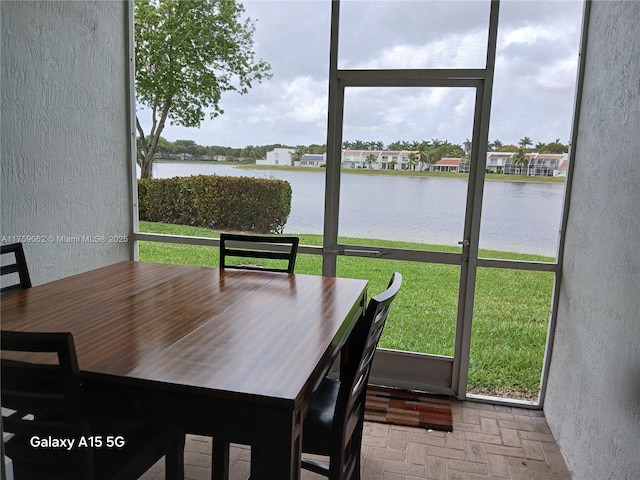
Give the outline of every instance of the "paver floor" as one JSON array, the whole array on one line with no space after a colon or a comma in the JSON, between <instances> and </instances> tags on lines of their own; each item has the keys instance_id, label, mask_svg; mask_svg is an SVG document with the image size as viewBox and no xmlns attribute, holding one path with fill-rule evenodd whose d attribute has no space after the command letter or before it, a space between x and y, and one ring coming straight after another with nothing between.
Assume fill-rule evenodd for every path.
<instances>
[{"instance_id":1,"label":"paver floor","mask_svg":"<svg viewBox=\"0 0 640 480\"><path fill-rule=\"evenodd\" d=\"M571 476L541 411L452 400L453 432L449 433L383 424L365 422L362 452L362 480L470 480L493 479L530 480L570 480ZM189 480L211 479L211 438L188 435L185 450L185 478ZM248 480L250 468L250 447L233 445L231 451L230 480ZM165 477L163 463L159 463L142 478L146 480L157 480ZM303 470L302 480L312 480L325 478Z\"/></svg>"}]
</instances>

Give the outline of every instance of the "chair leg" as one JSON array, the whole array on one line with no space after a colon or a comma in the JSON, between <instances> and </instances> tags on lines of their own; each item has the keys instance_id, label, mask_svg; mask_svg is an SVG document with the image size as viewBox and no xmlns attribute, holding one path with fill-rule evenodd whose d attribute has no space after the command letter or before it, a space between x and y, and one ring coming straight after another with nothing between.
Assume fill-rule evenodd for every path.
<instances>
[{"instance_id":1,"label":"chair leg","mask_svg":"<svg viewBox=\"0 0 640 480\"><path fill-rule=\"evenodd\" d=\"M228 480L229 476L229 457L230 443L226 441L222 441L216 442L214 438L213 443L213 448L212 457L213 461L212 468L212 480Z\"/></svg>"},{"instance_id":2,"label":"chair leg","mask_svg":"<svg viewBox=\"0 0 640 480\"><path fill-rule=\"evenodd\" d=\"M184 433L175 433L170 450L165 456L165 476L166 480L184 480L184 457L185 439L186 437Z\"/></svg>"}]
</instances>

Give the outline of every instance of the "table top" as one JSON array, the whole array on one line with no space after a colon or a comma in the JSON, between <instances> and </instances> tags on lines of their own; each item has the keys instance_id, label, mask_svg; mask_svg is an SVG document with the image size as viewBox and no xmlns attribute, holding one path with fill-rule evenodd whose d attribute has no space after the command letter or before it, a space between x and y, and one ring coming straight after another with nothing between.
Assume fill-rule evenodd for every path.
<instances>
[{"instance_id":1,"label":"table top","mask_svg":"<svg viewBox=\"0 0 640 480\"><path fill-rule=\"evenodd\" d=\"M174 390L199 389L224 394L268 398L275 402L295 402L301 396L319 368L323 368L347 337L357 317L354 313L362 306L367 284L365 280L348 279L296 274L247 271L126 261L4 296L1 301L2 329L25 331L69 331L73 333L80 367L85 376L114 376L128 382L150 382Z\"/></svg>"}]
</instances>

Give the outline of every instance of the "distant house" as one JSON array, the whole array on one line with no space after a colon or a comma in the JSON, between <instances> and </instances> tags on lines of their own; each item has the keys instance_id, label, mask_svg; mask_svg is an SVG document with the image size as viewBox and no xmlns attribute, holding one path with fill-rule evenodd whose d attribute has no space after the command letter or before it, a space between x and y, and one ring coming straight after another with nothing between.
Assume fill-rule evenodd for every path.
<instances>
[{"instance_id":1,"label":"distant house","mask_svg":"<svg viewBox=\"0 0 640 480\"><path fill-rule=\"evenodd\" d=\"M366 162L365 160L368 155L372 155L378 158L380 151L349 150L342 150L342 167L347 169L352 168L366 168Z\"/></svg>"},{"instance_id":2,"label":"distant house","mask_svg":"<svg viewBox=\"0 0 640 480\"><path fill-rule=\"evenodd\" d=\"M568 160L563 159L563 160L560 164L556 170L554 170L553 175L555 177L566 177L567 172Z\"/></svg>"},{"instance_id":3,"label":"distant house","mask_svg":"<svg viewBox=\"0 0 640 480\"><path fill-rule=\"evenodd\" d=\"M292 162L291 157L294 151L293 149L283 148L276 148L266 154L266 159L260 160L256 160L256 165L280 165L291 166Z\"/></svg>"},{"instance_id":4,"label":"distant house","mask_svg":"<svg viewBox=\"0 0 640 480\"><path fill-rule=\"evenodd\" d=\"M507 161L511 160L514 154L513 152L488 152L486 161L485 170L488 173L505 173L505 168Z\"/></svg>"},{"instance_id":5,"label":"distant house","mask_svg":"<svg viewBox=\"0 0 640 480\"><path fill-rule=\"evenodd\" d=\"M514 165L512 163L514 153L508 158L505 163L504 168L504 174L515 174L531 176L562 176L560 173L564 171L566 176L566 165L568 161L568 153L560 154L528 153L524 156L529 160L526 166Z\"/></svg>"},{"instance_id":6,"label":"distant house","mask_svg":"<svg viewBox=\"0 0 640 480\"><path fill-rule=\"evenodd\" d=\"M430 171L435 172L459 172L462 158L442 158L437 162L430 167Z\"/></svg>"},{"instance_id":7,"label":"distant house","mask_svg":"<svg viewBox=\"0 0 640 480\"><path fill-rule=\"evenodd\" d=\"M416 166L411 166L409 160L411 155L418 155L418 151L394 151L372 150L342 150L342 168L349 168L383 170L407 170Z\"/></svg>"},{"instance_id":8,"label":"distant house","mask_svg":"<svg viewBox=\"0 0 640 480\"><path fill-rule=\"evenodd\" d=\"M304 154L298 162L296 162L298 166L309 167L326 167L326 154Z\"/></svg>"},{"instance_id":9,"label":"distant house","mask_svg":"<svg viewBox=\"0 0 640 480\"><path fill-rule=\"evenodd\" d=\"M568 160L568 154L557 154L527 153L525 156L528 162L526 166L513 165L514 152L488 152L486 158L485 171L488 173L524 175L533 176L566 176L566 172ZM448 172L469 173L469 159L465 157L460 158L443 158L430 167L430 171L435 172Z\"/></svg>"}]
</instances>

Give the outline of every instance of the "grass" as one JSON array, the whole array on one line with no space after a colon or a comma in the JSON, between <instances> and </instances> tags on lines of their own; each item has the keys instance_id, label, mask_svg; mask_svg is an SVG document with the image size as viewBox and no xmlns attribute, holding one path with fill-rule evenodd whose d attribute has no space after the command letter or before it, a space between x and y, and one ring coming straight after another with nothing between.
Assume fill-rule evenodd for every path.
<instances>
[{"instance_id":1,"label":"grass","mask_svg":"<svg viewBox=\"0 0 640 480\"><path fill-rule=\"evenodd\" d=\"M547 332L554 273L504 269L480 268L477 275L468 386L470 392L515 398L537 398ZM449 356L453 356L457 311L460 266L352 257L338 257L337 276L368 279L370 295L383 291L393 271L403 273L404 282L386 326L380 345L387 348ZM209 247L149 242L140 242L139 257L141 261L212 266L218 266L218 249ZM140 222L140 230L146 232L217 238L218 234L211 229L146 222ZM382 240L340 239L345 243L443 251L459 251L454 247L448 247ZM319 255L299 254L296 264L296 273L321 274L322 260ZM482 257L550 261L548 257L492 251L480 251ZM302 245L322 245L322 236L300 234Z\"/></svg>"}]
</instances>

